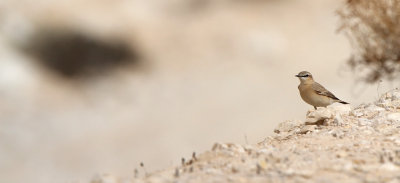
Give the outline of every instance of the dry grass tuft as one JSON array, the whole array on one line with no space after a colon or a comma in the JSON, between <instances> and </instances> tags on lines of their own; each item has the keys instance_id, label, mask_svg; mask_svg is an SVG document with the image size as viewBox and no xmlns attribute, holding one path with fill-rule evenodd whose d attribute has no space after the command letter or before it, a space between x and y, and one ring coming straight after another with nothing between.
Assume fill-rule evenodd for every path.
<instances>
[{"instance_id":1,"label":"dry grass tuft","mask_svg":"<svg viewBox=\"0 0 400 183\"><path fill-rule=\"evenodd\" d=\"M383 78L393 79L397 76L400 70L400 0L348 0L345 5L337 12L341 18L341 26L338 31L345 33L352 45L355 49L354 52L349 60L349 64L354 71L360 72L365 82L373 83Z\"/></svg>"}]
</instances>

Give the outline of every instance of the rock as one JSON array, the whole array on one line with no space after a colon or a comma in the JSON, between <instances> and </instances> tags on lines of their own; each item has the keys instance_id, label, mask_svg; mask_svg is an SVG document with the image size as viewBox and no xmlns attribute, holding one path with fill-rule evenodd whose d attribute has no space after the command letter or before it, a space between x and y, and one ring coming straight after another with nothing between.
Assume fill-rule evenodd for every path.
<instances>
[{"instance_id":1,"label":"rock","mask_svg":"<svg viewBox=\"0 0 400 183\"><path fill-rule=\"evenodd\" d=\"M342 118L340 114L335 114L334 121L333 121L335 125L340 125L344 124L344 120Z\"/></svg>"},{"instance_id":2,"label":"rock","mask_svg":"<svg viewBox=\"0 0 400 183\"><path fill-rule=\"evenodd\" d=\"M391 91L392 95L391 99L392 101L399 100L400 100L400 90L396 89L395 89Z\"/></svg>"},{"instance_id":3,"label":"rock","mask_svg":"<svg viewBox=\"0 0 400 183\"><path fill-rule=\"evenodd\" d=\"M332 104L328 106L327 105L327 109L333 110L334 113L339 114L344 114L348 115L352 109L351 105L348 104L334 103Z\"/></svg>"},{"instance_id":4,"label":"rock","mask_svg":"<svg viewBox=\"0 0 400 183\"><path fill-rule=\"evenodd\" d=\"M400 122L400 113L391 113L387 114L387 119L393 121Z\"/></svg>"},{"instance_id":5,"label":"rock","mask_svg":"<svg viewBox=\"0 0 400 183\"><path fill-rule=\"evenodd\" d=\"M306 133L310 132L314 131L316 127L313 125L305 125L304 127L303 125L297 133L298 134L308 134Z\"/></svg>"},{"instance_id":6,"label":"rock","mask_svg":"<svg viewBox=\"0 0 400 183\"><path fill-rule=\"evenodd\" d=\"M358 123L359 126L364 126L369 125L373 122L369 120L364 118L359 118Z\"/></svg>"},{"instance_id":7,"label":"rock","mask_svg":"<svg viewBox=\"0 0 400 183\"><path fill-rule=\"evenodd\" d=\"M385 111L385 109L381 107L377 106L373 104L368 105L365 109L365 110L370 111L380 111L378 112L382 111Z\"/></svg>"},{"instance_id":8,"label":"rock","mask_svg":"<svg viewBox=\"0 0 400 183\"><path fill-rule=\"evenodd\" d=\"M351 115L355 116L356 117L360 117L364 115L363 111L361 110L353 110L352 112L351 110Z\"/></svg>"},{"instance_id":9,"label":"rock","mask_svg":"<svg viewBox=\"0 0 400 183\"><path fill-rule=\"evenodd\" d=\"M279 124L277 128L274 129L274 132L278 134L284 132L288 132L292 130L296 127L301 125L302 123L302 121L298 120L289 120L284 122L283 122Z\"/></svg>"},{"instance_id":10,"label":"rock","mask_svg":"<svg viewBox=\"0 0 400 183\"><path fill-rule=\"evenodd\" d=\"M339 130L332 130L327 133L329 133L334 137L339 138L343 138L345 134L344 133L343 131Z\"/></svg>"},{"instance_id":11,"label":"rock","mask_svg":"<svg viewBox=\"0 0 400 183\"><path fill-rule=\"evenodd\" d=\"M306 117L306 123L309 124L322 124L325 119L329 119L333 117L333 113L334 114L332 110L322 107L321 108L317 108L317 110L311 111L310 110Z\"/></svg>"},{"instance_id":12,"label":"rock","mask_svg":"<svg viewBox=\"0 0 400 183\"><path fill-rule=\"evenodd\" d=\"M336 157L341 158L347 157L348 155L348 153L346 151L342 150L337 152L336 153Z\"/></svg>"},{"instance_id":13,"label":"rock","mask_svg":"<svg viewBox=\"0 0 400 183\"><path fill-rule=\"evenodd\" d=\"M323 119L331 118L332 117L334 112L331 109L322 107L314 111L309 114L308 117L311 117Z\"/></svg>"},{"instance_id":14,"label":"rock","mask_svg":"<svg viewBox=\"0 0 400 183\"><path fill-rule=\"evenodd\" d=\"M398 166L397 166L392 163L386 162L388 163L383 163L385 164L381 165L379 169L382 170L387 171L391 172L389 171L398 172L400 170Z\"/></svg>"}]
</instances>

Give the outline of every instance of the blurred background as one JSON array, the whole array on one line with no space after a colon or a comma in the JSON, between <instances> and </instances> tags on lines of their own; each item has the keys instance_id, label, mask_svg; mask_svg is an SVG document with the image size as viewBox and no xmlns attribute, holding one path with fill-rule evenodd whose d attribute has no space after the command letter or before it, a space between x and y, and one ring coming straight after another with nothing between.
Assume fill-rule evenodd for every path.
<instances>
[{"instance_id":1,"label":"blurred background","mask_svg":"<svg viewBox=\"0 0 400 183\"><path fill-rule=\"evenodd\" d=\"M341 99L355 106L377 99L378 95L399 85L384 79L369 85L360 81L347 61L351 57L352 49L346 36L337 31L341 25L337 10L344 5L344 1L330 0L161 0L56 0L2 0L0 6L0 182L71 182L88 181L97 173L110 173L125 177L132 177L135 167L142 173L139 165L142 161L149 172L179 164L182 157L189 158L193 152L208 151L215 142L256 143L271 135L277 123L287 120L304 120L306 111L313 108L301 100L297 88L299 81L293 76L304 69L313 73L315 79Z\"/></svg>"}]
</instances>

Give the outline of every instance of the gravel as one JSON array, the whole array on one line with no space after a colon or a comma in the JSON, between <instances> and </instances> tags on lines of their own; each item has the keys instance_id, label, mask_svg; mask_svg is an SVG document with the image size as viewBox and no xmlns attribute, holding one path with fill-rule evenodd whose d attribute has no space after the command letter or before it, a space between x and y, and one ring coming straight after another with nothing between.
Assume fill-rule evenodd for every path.
<instances>
[{"instance_id":1,"label":"gravel","mask_svg":"<svg viewBox=\"0 0 400 183\"><path fill-rule=\"evenodd\" d=\"M210 150L193 157L179 166L169 168L130 179L121 180L108 174L97 176L91 183L144 182L328 182L400 182L400 90L394 89L381 96L375 103L363 104L355 108L349 105L337 104L315 110L308 110L305 121L290 120L283 122L273 131L277 134L268 137L263 141L256 144L248 145L225 143L215 143Z\"/></svg>"}]
</instances>

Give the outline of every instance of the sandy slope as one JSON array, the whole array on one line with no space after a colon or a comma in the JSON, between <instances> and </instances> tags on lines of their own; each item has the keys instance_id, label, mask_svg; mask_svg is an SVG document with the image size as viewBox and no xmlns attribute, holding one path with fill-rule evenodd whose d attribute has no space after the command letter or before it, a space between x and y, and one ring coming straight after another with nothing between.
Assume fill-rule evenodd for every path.
<instances>
[{"instance_id":1,"label":"sandy slope","mask_svg":"<svg viewBox=\"0 0 400 183\"><path fill-rule=\"evenodd\" d=\"M145 175L140 175L130 181L134 182L333 182L400 182L400 94L400 90L395 89L385 94L378 100L373 103L363 104L353 108L348 105L334 104L325 108L309 111L305 121L287 121L282 123L274 130L277 134L267 137L263 142L248 145L215 143L211 150L193 156L190 160L186 160L182 165ZM111 175L99 175L91 183L108 182L131 182L128 180L119 180Z\"/></svg>"}]
</instances>

